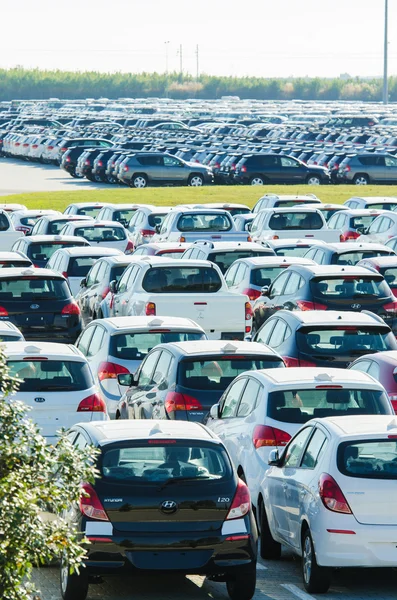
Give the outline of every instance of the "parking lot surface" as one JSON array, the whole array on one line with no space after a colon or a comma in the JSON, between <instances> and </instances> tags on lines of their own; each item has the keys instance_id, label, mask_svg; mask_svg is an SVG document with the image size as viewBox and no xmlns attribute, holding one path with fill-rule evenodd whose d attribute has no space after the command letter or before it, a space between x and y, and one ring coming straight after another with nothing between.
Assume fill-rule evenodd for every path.
<instances>
[{"instance_id":1,"label":"parking lot surface","mask_svg":"<svg viewBox=\"0 0 397 600\"><path fill-rule=\"evenodd\" d=\"M290 553L285 552L281 561L265 561L259 564L257 575L257 590L253 600L309 600L313 598L328 600L390 600L395 597L397 582L397 570L385 569L351 569L335 571L330 591L325 595L310 595L305 592L302 583L299 560L294 558ZM202 577L195 576L185 577L179 575L169 576L151 574L136 576L107 578L104 584L90 586L87 600L176 600L226 600L228 597L225 584L211 582ZM42 593L41 600L60 600L59 581L59 570L55 567L43 569L35 569L33 580Z\"/></svg>"}]
</instances>

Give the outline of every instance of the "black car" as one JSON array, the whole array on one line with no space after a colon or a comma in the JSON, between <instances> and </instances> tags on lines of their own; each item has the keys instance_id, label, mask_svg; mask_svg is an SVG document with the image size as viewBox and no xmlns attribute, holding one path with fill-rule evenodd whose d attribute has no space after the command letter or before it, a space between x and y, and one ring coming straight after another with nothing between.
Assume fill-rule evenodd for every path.
<instances>
[{"instance_id":1,"label":"black car","mask_svg":"<svg viewBox=\"0 0 397 600\"><path fill-rule=\"evenodd\" d=\"M280 353L288 367L330 367L345 368L358 357L371 353L397 349L397 341L390 328L377 317L368 313L347 311L329 311L325 313L317 311L296 311L280 310L266 321L254 337L254 341L269 345Z\"/></svg>"},{"instance_id":2,"label":"black car","mask_svg":"<svg viewBox=\"0 0 397 600\"><path fill-rule=\"evenodd\" d=\"M369 310L382 317L394 332L397 333L397 302L390 288L382 276L362 267L330 265L324 266L298 266L294 265L283 271L273 282L270 287L264 287L261 297L257 299L253 306L253 330L257 331L267 319L280 309L308 311L330 310L357 311Z\"/></svg>"},{"instance_id":3,"label":"black car","mask_svg":"<svg viewBox=\"0 0 397 600\"><path fill-rule=\"evenodd\" d=\"M74 343L81 331L82 326L79 308L72 295L69 287L64 277L58 273L45 269L33 269L12 268L0 270L0 319L12 321L21 331L27 340L46 340Z\"/></svg>"},{"instance_id":4,"label":"black car","mask_svg":"<svg viewBox=\"0 0 397 600\"><path fill-rule=\"evenodd\" d=\"M268 183L305 183L313 185L325 184L330 183L330 178L328 172L325 168L317 166L309 166L295 158L283 155L259 153L243 157L237 165L235 170L234 179L235 183L255 185L264 185Z\"/></svg>"},{"instance_id":5,"label":"black car","mask_svg":"<svg viewBox=\"0 0 397 600\"><path fill-rule=\"evenodd\" d=\"M122 575L126 572L167 572L203 575L226 583L229 596L232 600L250 600L254 595L256 582L257 534L248 487L238 476L226 449L219 439L202 425L191 423L141 421L119 422L108 422L80 424L71 428L68 437L76 447L93 446L99 450L97 465L100 474L93 484L82 484L85 494L81 496L79 506L69 512L69 518L76 531L84 532L90 543L86 547L85 568L72 572L64 557L61 562L61 592L64 600L84 600L87 595L91 576Z\"/></svg>"}]
</instances>

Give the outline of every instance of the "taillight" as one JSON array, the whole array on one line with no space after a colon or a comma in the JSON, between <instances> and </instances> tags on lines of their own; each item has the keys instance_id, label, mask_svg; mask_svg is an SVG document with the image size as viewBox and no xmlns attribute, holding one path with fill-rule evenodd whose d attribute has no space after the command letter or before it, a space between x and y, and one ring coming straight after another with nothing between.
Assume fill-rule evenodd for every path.
<instances>
[{"instance_id":1,"label":"taillight","mask_svg":"<svg viewBox=\"0 0 397 600\"><path fill-rule=\"evenodd\" d=\"M125 249L124 253L127 254L131 254L134 250L134 245L132 241L130 240L129 240Z\"/></svg>"},{"instance_id":2,"label":"taillight","mask_svg":"<svg viewBox=\"0 0 397 600\"><path fill-rule=\"evenodd\" d=\"M226 517L226 520L238 519L244 517L250 510L251 504L251 500L249 490L246 484L239 478L236 491L230 508Z\"/></svg>"},{"instance_id":3,"label":"taillight","mask_svg":"<svg viewBox=\"0 0 397 600\"><path fill-rule=\"evenodd\" d=\"M395 302L388 303L384 305L383 304L383 308L388 312L392 312L393 313L397 312L397 301Z\"/></svg>"},{"instance_id":4,"label":"taillight","mask_svg":"<svg viewBox=\"0 0 397 600\"><path fill-rule=\"evenodd\" d=\"M127 374L129 373L128 369L123 366L119 365L115 363L105 361L105 362L100 363L98 370L98 378L100 382L106 379L116 379L119 374Z\"/></svg>"},{"instance_id":5,"label":"taillight","mask_svg":"<svg viewBox=\"0 0 397 600\"><path fill-rule=\"evenodd\" d=\"M5 307L0 306L0 315L1 317L8 316L9 313L8 312Z\"/></svg>"},{"instance_id":6,"label":"taillight","mask_svg":"<svg viewBox=\"0 0 397 600\"><path fill-rule=\"evenodd\" d=\"M357 239L361 235L359 232L355 231L349 231L339 237L341 238L341 242L345 242L349 240L353 240Z\"/></svg>"},{"instance_id":7,"label":"taillight","mask_svg":"<svg viewBox=\"0 0 397 600\"><path fill-rule=\"evenodd\" d=\"M283 356L283 359L287 367L316 367L316 364L309 361L301 360L298 359L293 357Z\"/></svg>"},{"instance_id":8,"label":"taillight","mask_svg":"<svg viewBox=\"0 0 397 600\"><path fill-rule=\"evenodd\" d=\"M128 165L125 165L123 169L125 171L123 172L128 172L129 170L129 169Z\"/></svg>"},{"instance_id":9,"label":"taillight","mask_svg":"<svg viewBox=\"0 0 397 600\"><path fill-rule=\"evenodd\" d=\"M68 156L67 158L66 156L65 162L70 163L71 162L71 158Z\"/></svg>"},{"instance_id":10,"label":"taillight","mask_svg":"<svg viewBox=\"0 0 397 600\"><path fill-rule=\"evenodd\" d=\"M140 232L143 237L150 237L154 235L155 231L151 230L144 229Z\"/></svg>"},{"instance_id":11,"label":"taillight","mask_svg":"<svg viewBox=\"0 0 397 600\"><path fill-rule=\"evenodd\" d=\"M68 274L65 270L63 273L62 271L62 275L67 279L68 278Z\"/></svg>"},{"instance_id":12,"label":"taillight","mask_svg":"<svg viewBox=\"0 0 397 600\"><path fill-rule=\"evenodd\" d=\"M106 405L103 399L97 394L92 394L81 401L78 406L77 412L101 412L106 413Z\"/></svg>"},{"instance_id":13,"label":"taillight","mask_svg":"<svg viewBox=\"0 0 397 600\"><path fill-rule=\"evenodd\" d=\"M276 240L280 239L279 238L279 236L277 235L273 235L271 239Z\"/></svg>"},{"instance_id":14,"label":"taillight","mask_svg":"<svg viewBox=\"0 0 397 600\"><path fill-rule=\"evenodd\" d=\"M261 296L261 292L252 288L247 288L243 290L242 293L248 296L251 301L255 300L259 297Z\"/></svg>"},{"instance_id":15,"label":"taillight","mask_svg":"<svg viewBox=\"0 0 397 600\"><path fill-rule=\"evenodd\" d=\"M240 172L246 173L247 171L247 167L244 165L243 165L240 170L242 171Z\"/></svg>"},{"instance_id":16,"label":"taillight","mask_svg":"<svg viewBox=\"0 0 397 600\"><path fill-rule=\"evenodd\" d=\"M397 415L396 410L397 412L397 394L388 394L392 405L395 412Z\"/></svg>"},{"instance_id":17,"label":"taillight","mask_svg":"<svg viewBox=\"0 0 397 600\"><path fill-rule=\"evenodd\" d=\"M261 447L278 446L286 446L289 441L291 437L288 433L282 430L268 426L261 425L257 425L254 429L252 438L254 446L257 449Z\"/></svg>"},{"instance_id":18,"label":"taillight","mask_svg":"<svg viewBox=\"0 0 397 600\"><path fill-rule=\"evenodd\" d=\"M176 392L168 392L165 401L165 408L168 414L174 412L178 411L195 410L202 410L202 406L200 402L195 398L188 395Z\"/></svg>"},{"instance_id":19,"label":"taillight","mask_svg":"<svg viewBox=\"0 0 397 600\"><path fill-rule=\"evenodd\" d=\"M156 304L152 302L147 302L145 308L145 314L148 316L156 315Z\"/></svg>"},{"instance_id":20,"label":"taillight","mask_svg":"<svg viewBox=\"0 0 397 600\"><path fill-rule=\"evenodd\" d=\"M103 163L100 159L97 163L98 168L99 167L102 167L103 165Z\"/></svg>"},{"instance_id":21,"label":"taillight","mask_svg":"<svg viewBox=\"0 0 397 600\"><path fill-rule=\"evenodd\" d=\"M78 305L74 302L71 303L64 306L61 312L62 315L80 315L80 310Z\"/></svg>"},{"instance_id":22,"label":"taillight","mask_svg":"<svg viewBox=\"0 0 397 600\"><path fill-rule=\"evenodd\" d=\"M300 300L299 299L296 303L299 309L303 311L320 310L327 310L327 306L319 303L314 303L310 301Z\"/></svg>"},{"instance_id":23,"label":"taillight","mask_svg":"<svg viewBox=\"0 0 397 600\"><path fill-rule=\"evenodd\" d=\"M351 171L351 167L348 165L346 165L344 169L346 172L350 172Z\"/></svg>"},{"instance_id":24,"label":"taillight","mask_svg":"<svg viewBox=\"0 0 397 600\"><path fill-rule=\"evenodd\" d=\"M339 486L332 476L324 472L320 477L319 482L319 495L325 507L329 510L335 512L348 514L352 514L352 512L347 501L344 496Z\"/></svg>"},{"instance_id":25,"label":"taillight","mask_svg":"<svg viewBox=\"0 0 397 600\"><path fill-rule=\"evenodd\" d=\"M106 299L105 298L110 291L110 289L107 285L103 291L101 295L102 299Z\"/></svg>"},{"instance_id":26,"label":"taillight","mask_svg":"<svg viewBox=\"0 0 397 600\"><path fill-rule=\"evenodd\" d=\"M82 515L86 516L90 518L105 521L110 521L100 501L96 492L90 484L86 483L82 485L82 494L79 501L79 507Z\"/></svg>"},{"instance_id":27,"label":"taillight","mask_svg":"<svg viewBox=\"0 0 397 600\"><path fill-rule=\"evenodd\" d=\"M85 165L89 166L90 164L90 160L88 159L86 160L85 161Z\"/></svg>"},{"instance_id":28,"label":"taillight","mask_svg":"<svg viewBox=\"0 0 397 600\"><path fill-rule=\"evenodd\" d=\"M179 241L179 242L183 243L186 242L186 238L184 236L180 236Z\"/></svg>"},{"instance_id":29,"label":"taillight","mask_svg":"<svg viewBox=\"0 0 397 600\"><path fill-rule=\"evenodd\" d=\"M60 149L61 152L65 152L69 149L65 147L61 148Z\"/></svg>"},{"instance_id":30,"label":"taillight","mask_svg":"<svg viewBox=\"0 0 397 600\"><path fill-rule=\"evenodd\" d=\"M253 316L253 311L250 302L246 302L245 305L245 319L246 321L251 320Z\"/></svg>"},{"instance_id":31,"label":"taillight","mask_svg":"<svg viewBox=\"0 0 397 600\"><path fill-rule=\"evenodd\" d=\"M54 147L50 145L51 146L47 146L47 149L50 150L54 149Z\"/></svg>"}]
</instances>

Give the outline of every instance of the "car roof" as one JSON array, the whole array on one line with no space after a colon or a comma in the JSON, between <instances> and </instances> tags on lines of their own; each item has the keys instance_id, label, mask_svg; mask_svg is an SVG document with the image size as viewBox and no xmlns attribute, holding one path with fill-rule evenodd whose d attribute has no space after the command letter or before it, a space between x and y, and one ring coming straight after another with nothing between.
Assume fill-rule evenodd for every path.
<instances>
[{"instance_id":1,"label":"car roof","mask_svg":"<svg viewBox=\"0 0 397 600\"><path fill-rule=\"evenodd\" d=\"M118 221L102 220L98 221L93 219L93 220L89 222L87 221L83 221L84 224L85 222L87 227L102 227L100 226L106 227L110 226L112 227L116 227L124 229L123 225L119 222ZM75 224L77 229L80 226L78 222L79 221L72 221L68 224L73 227Z\"/></svg>"},{"instance_id":2,"label":"car roof","mask_svg":"<svg viewBox=\"0 0 397 600\"><path fill-rule=\"evenodd\" d=\"M196 248L197 247L210 252L218 250L228 251L227 250L233 251L239 249L248 250L264 251L268 251L271 249L259 243L253 242L241 242L237 241L225 242L212 242L204 240L202 241L199 240L191 245L191 248Z\"/></svg>"},{"instance_id":3,"label":"car roof","mask_svg":"<svg viewBox=\"0 0 397 600\"><path fill-rule=\"evenodd\" d=\"M391 255L375 257L371 257L365 258L360 261L360 263L363 261L368 261L374 264L374 266L385 267L396 267L397 269L397 257L395 254L391 254Z\"/></svg>"},{"instance_id":4,"label":"car roof","mask_svg":"<svg viewBox=\"0 0 397 600\"><path fill-rule=\"evenodd\" d=\"M255 267L260 267L284 265L315 265L316 263L310 259L300 257L296 257L280 256L276 255L274 256L252 257L239 259L234 262L247 264L248 266Z\"/></svg>"},{"instance_id":5,"label":"car roof","mask_svg":"<svg viewBox=\"0 0 397 600\"><path fill-rule=\"evenodd\" d=\"M315 203L313 200L313 205L310 205L310 203L306 204L305 205L306 208L315 208L318 210L324 210L335 209L344 210L342 205L334 203L334 204L330 203L326 204L321 203Z\"/></svg>"},{"instance_id":6,"label":"car roof","mask_svg":"<svg viewBox=\"0 0 397 600\"><path fill-rule=\"evenodd\" d=\"M174 348L182 355L188 356L211 355L216 354L229 356L245 354L264 355L270 355L279 356L277 352L271 348L261 343L240 341L210 340L198 340L200 341L177 342L173 342L165 344L159 344L156 349L164 346Z\"/></svg>"},{"instance_id":7,"label":"car roof","mask_svg":"<svg viewBox=\"0 0 397 600\"><path fill-rule=\"evenodd\" d=\"M391 249L380 243L366 242L336 242L327 244L327 249L333 250L338 253L349 252L357 250L383 250L390 251ZM324 248L322 244L318 245Z\"/></svg>"},{"instance_id":8,"label":"car roof","mask_svg":"<svg viewBox=\"0 0 397 600\"><path fill-rule=\"evenodd\" d=\"M345 201L356 200L363 201L368 203L387 202L394 203L397 201L397 197L382 197L372 196L364 197L354 196ZM373 154L369 154L369 156L373 156Z\"/></svg>"},{"instance_id":9,"label":"car roof","mask_svg":"<svg viewBox=\"0 0 397 600\"><path fill-rule=\"evenodd\" d=\"M345 415L347 416L329 417L314 420L321 423L332 431L338 437L375 435L380 434L392 434L393 436L397 434L397 417L393 415Z\"/></svg>"},{"instance_id":10,"label":"car roof","mask_svg":"<svg viewBox=\"0 0 397 600\"><path fill-rule=\"evenodd\" d=\"M133 203L123 203L125 204L119 203L105 203L102 208L121 209L128 209L135 208L137 209L144 208L149 205ZM153 207L150 204L149 208Z\"/></svg>"},{"instance_id":11,"label":"car roof","mask_svg":"<svg viewBox=\"0 0 397 600\"><path fill-rule=\"evenodd\" d=\"M17 251L0 251L0 261L15 260L24 260L30 262L30 259L27 258Z\"/></svg>"},{"instance_id":12,"label":"car roof","mask_svg":"<svg viewBox=\"0 0 397 600\"><path fill-rule=\"evenodd\" d=\"M96 440L99 445L103 445L120 441L155 439L163 440L173 438L173 439L193 441L211 441L217 444L221 444L220 440L208 429L199 423L188 421L162 420L161 421L149 420L113 420L109 421L98 421L96 422L77 424L84 429Z\"/></svg>"},{"instance_id":13,"label":"car roof","mask_svg":"<svg viewBox=\"0 0 397 600\"><path fill-rule=\"evenodd\" d=\"M6 342L4 346L4 352L7 357L15 358L20 356L24 358L26 356L39 358L43 356L47 356L56 359L63 359L67 360L72 359L77 359L85 361L85 359L79 350L73 344L65 344L53 342L23 341L16 342Z\"/></svg>"},{"instance_id":14,"label":"car roof","mask_svg":"<svg viewBox=\"0 0 397 600\"><path fill-rule=\"evenodd\" d=\"M74 207L80 208L89 207L102 207L107 206L107 203L97 202L81 202L79 203L74 203L70 204L65 208Z\"/></svg>"},{"instance_id":15,"label":"car roof","mask_svg":"<svg viewBox=\"0 0 397 600\"><path fill-rule=\"evenodd\" d=\"M0 269L0 278L17 278L23 276L33 276L37 277L40 276L46 278L50 277L59 279L64 281L64 277L58 272L50 269L44 268L36 268L32 266L6 268Z\"/></svg>"},{"instance_id":16,"label":"car roof","mask_svg":"<svg viewBox=\"0 0 397 600\"><path fill-rule=\"evenodd\" d=\"M358 357L355 362L362 358L379 360L393 366L397 368L397 350L389 350L371 354L366 354L361 357Z\"/></svg>"},{"instance_id":17,"label":"car roof","mask_svg":"<svg viewBox=\"0 0 397 600\"><path fill-rule=\"evenodd\" d=\"M87 240L81 236L65 235L59 235L61 234L53 235L46 235L42 235L26 236L22 238L27 244L36 243L49 243L53 242L56 244L62 241L69 242L78 241L82 242L87 243Z\"/></svg>"},{"instance_id":18,"label":"car roof","mask_svg":"<svg viewBox=\"0 0 397 600\"><path fill-rule=\"evenodd\" d=\"M86 246L84 247L73 247L63 248L62 251L72 257L77 256L96 256L100 257L105 256L112 256L114 255L126 257L120 250L104 247L100 247ZM85 239L84 237L80 239Z\"/></svg>"},{"instance_id":19,"label":"car roof","mask_svg":"<svg viewBox=\"0 0 397 600\"><path fill-rule=\"evenodd\" d=\"M387 326L386 323L380 321L378 316L365 312L341 311L332 310L324 312L325 311L294 311L294 312L282 309L276 312L274 316L282 317L283 315L298 320L302 325L311 324L320 325L325 327L330 326L339 326L342 328L345 326L372 325L376 327L382 326Z\"/></svg>"},{"instance_id":20,"label":"car roof","mask_svg":"<svg viewBox=\"0 0 397 600\"><path fill-rule=\"evenodd\" d=\"M141 265L152 265L158 267L187 267L191 268L195 266L200 267L208 267L215 268L214 263L208 260L192 259L180 259L176 260L172 258L168 258L161 256L139 255L135 257Z\"/></svg>"},{"instance_id":21,"label":"car roof","mask_svg":"<svg viewBox=\"0 0 397 600\"><path fill-rule=\"evenodd\" d=\"M307 246L311 246L315 244L323 245L324 246L328 244L325 241L312 239L302 238L283 238L285 239L270 240L266 240L266 244L268 244L272 247L286 247Z\"/></svg>"},{"instance_id":22,"label":"car roof","mask_svg":"<svg viewBox=\"0 0 397 600\"><path fill-rule=\"evenodd\" d=\"M391 212L384 209L368 209L364 208L360 209L355 208L355 209L350 208L346 207L347 208L342 208L342 212L347 213L352 216L370 216L374 214L379 215L387 212Z\"/></svg>"},{"instance_id":23,"label":"car roof","mask_svg":"<svg viewBox=\"0 0 397 600\"><path fill-rule=\"evenodd\" d=\"M0 330L7 333L8 334L14 333L18 333L19 335L23 335L22 334L16 325L15 325L10 321L1 321L0 319Z\"/></svg>"},{"instance_id":24,"label":"car roof","mask_svg":"<svg viewBox=\"0 0 397 600\"><path fill-rule=\"evenodd\" d=\"M332 368L314 367L291 367L284 369L264 369L256 371L257 376L261 376L262 379L276 388L280 385L293 386L310 384L323 386L361 384L369 385L378 389L383 389L380 383L376 381L368 374L357 370Z\"/></svg>"},{"instance_id":25,"label":"car roof","mask_svg":"<svg viewBox=\"0 0 397 600\"><path fill-rule=\"evenodd\" d=\"M363 267L352 266L348 265L307 265L300 267L307 272L311 272L315 276L342 276L348 275L353 276L365 276L374 275L376 274Z\"/></svg>"},{"instance_id":26,"label":"car roof","mask_svg":"<svg viewBox=\"0 0 397 600\"><path fill-rule=\"evenodd\" d=\"M286 200L286 201L291 200L310 200L314 203L321 203L321 200L313 194L308 194L292 195L288 194L284 195L273 194L269 193L271 194L266 194L261 197L258 202L263 199Z\"/></svg>"},{"instance_id":27,"label":"car roof","mask_svg":"<svg viewBox=\"0 0 397 600\"><path fill-rule=\"evenodd\" d=\"M269 207L262 210L271 213L289 213L293 212L304 213L310 212L315 213L319 212L317 208L307 208L305 204L305 206L301 206L297 205L299 206L285 207L273 207L275 208Z\"/></svg>"},{"instance_id":28,"label":"car roof","mask_svg":"<svg viewBox=\"0 0 397 600\"><path fill-rule=\"evenodd\" d=\"M173 328L176 329L191 329L195 331L203 331L203 329L191 319L179 317L161 316L128 316L126 317L113 317L95 320L95 324L100 323L106 324L117 332L120 330L144 329L153 328L157 330Z\"/></svg>"},{"instance_id":29,"label":"car roof","mask_svg":"<svg viewBox=\"0 0 397 600\"><path fill-rule=\"evenodd\" d=\"M177 248L185 249L189 248L193 244L184 242L180 242L174 241L176 242L151 242L147 244L144 245L145 248L151 248L156 250L167 249L179 249Z\"/></svg>"}]
</instances>

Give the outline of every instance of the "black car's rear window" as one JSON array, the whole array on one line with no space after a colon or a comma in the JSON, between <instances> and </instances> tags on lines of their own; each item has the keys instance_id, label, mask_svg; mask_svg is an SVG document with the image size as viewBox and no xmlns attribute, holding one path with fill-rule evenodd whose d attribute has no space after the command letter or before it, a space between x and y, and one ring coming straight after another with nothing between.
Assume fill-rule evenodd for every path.
<instances>
[{"instance_id":1,"label":"black car's rear window","mask_svg":"<svg viewBox=\"0 0 397 600\"><path fill-rule=\"evenodd\" d=\"M362 299L388 299L391 295L391 291L383 278L352 276L346 276L344 277L318 277L311 280L310 285L313 295L318 298L328 299L332 300L336 299L355 300L358 302Z\"/></svg>"},{"instance_id":2,"label":"black car's rear window","mask_svg":"<svg viewBox=\"0 0 397 600\"><path fill-rule=\"evenodd\" d=\"M38 277L40 276L25 276L17 278L0 279L0 301L10 301L15 300L20 301L43 300L64 300L70 298L70 290L65 280L61 279Z\"/></svg>"},{"instance_id":3,"label":"black car's rear window","mask_svg":"<svg viewBox=\"0 0 397 600\"><path fill-rule=\"evenodd\" d=\"M318 359L322 357L333 357L337 358L338 356L349 357L353 360L357 357L374 352L390 350L397 350L397 343L394 336L388 327L359 327L342 325L344 326L331 327L303 327L298 330L296 334L297 347L300 352L314 356Z\"/></svg>"},{"instance_id":4,"label":"black car's rear window","mask_svg":"<svg viewBox=\"0 0 397 600\"><path fill-rule=\"evenodd\" d=\"M352 252L334 253L331 260L332 264L352 265L353 266L362 260L366 258L370 258L380 256L389 256L390 252L386 250L359 250Z\"/></svg>"},{"instance_id":5,"label":"black car's rear window","mask_svg":"<svg viewBox=\"0 0 397 600\"><path fill-rule=\"evenodd\" d=\"M144 442L138 443L132 442L118 446L113 445L109 448L105 448L99 462L99 466L102 477L106 480L113 480L132 481L136 483L164 483L170 480L188 479L194 483L195 479L201 486L206 481L217 481L230 478L232 474L230 462L224 449L220 446L196 442L180 441L167 436L167 440L154 438Z\"/></svg>"},{"instance_id":6,"label":"black car's rear window","mask_svg":"<svg viewBox=\"0 0 397 600\"><path fill-rule=\"evenodd\" d=\"M317 389L300 389L270 392L268 398L267 416L280 422L291 423L304 423L313 418L317 418L350 415L362 415L391 414L391 409L388 398L385 392L367 389L346 389L341 386L327 387L319 385Z\"/></svg>"},{"instance_id":7,"label":"black car's rear window","mask_svg":"<svg viewBox=\"0 0 397 600\"><path fill-rule=\"evenodd\" d=\"M93 384L93 379L89 367L85 362L58 360L39 360L31 359L33 360L7 361L10 375L21 380L19 388L19 392L60 391L79 391L89 389Z\"/></svg>"},{"instance_id":8,"label":"black car's rear window","mask_svg":"<svg viewBox=\"0 0 397 600\"><path fill-rule=\"evenodd\" d=\"M284 364L281 358L274 356L253 356L231 357L215 356L200 360L198 359L186 359L181 361L178 368L177 380L177 384L186 388L201 390L214 390L221 391L225 390L238 375L246 371L262 369L277 368L284 368Z\"/></svg>"},{"instance_id":9,"label":"black car's rear window","mask_svg":"<svg viewBox=\"0 0 397 600\"><path fill-rule=\"evenodd\" d=\"M116 227L96 225L97 226L93 226L81 227L75 229L74 235L84 237L87 241L100 242L106 242L121 241L126 239L126 234L124 228L120 227Z\"/></svg>"},{"instance_id":10,"label":"black car's rear window","mask_svg":"<svg viewBox=\"0 0 397 600\"><path fill-rule=\"evenodd\" d=\"M60 248L70 247L85 246L86 244L81 241L66 241L62 242L38 243L33 243L28 246L27 251L27 256L33 261L48 261L51 256Z\"/></svg>"},{"instance_id":11,"label":"black car's rear window","mask_svg":"<svg viewBox=\"0 0 397 600\"><path fill-rule=\"evenodd\" d=\"M185 293L208 292L217 292L222 286L222 282L217 271L210 267L159 267L148 270L143 280L142 286L145 291L155 293L174 293L181 292Z\"/></svg>"},{"instance_id":12,"label":"black car's rear window","mask_svg":"<svg viewBox=\"0 0 397 600\"><path fill-rule=\"evenodd\" d=\"M181 216L178 221L177 225L177 229L182 232L195 231L203 232L204 231L214 232L227 231L232 228L232 221L231 217L226 215L209 213L191 214L190 213Z\"/></svg>"},{"instance_id":13,"label":"black car's rear window","mask_svg":"<svg viewBox=\"0 0 397 600\"><path fill-rule=\"evenodd\" d=\"M271 216L269 223L269 228L273 230L298 230L303 229L307 230L316 229L321 229L323 226L323 221L319 213L313 212L286 212L284 213L276 213Z\"/></svg>"},{"instance_id":14,"label":"black car's rear window","mask_svg":"<svg viewBox=\"0 0 397 600\"><path fill-rule=\"evenodd\" d=\"M202 340L207 338L204 333L196 332L152 332L148 332L124 333L111 336L110 340L109 351L109 355L125 360L142 360L150 351L153 348L159 344L165 343Z\"/></svg>"},{"instance_id":15,"label":"black car's rear window","mask_svg":"<svg viewBox=\"0 0 397 600\"><path fill-rule=\"evenodd\" d=\"M337 463L339 471L345 475L351 477L370 479L397 479L397 440L383 439L360 440L341 443L338 448L337 457Z\"/></svg>"}]
</instances>

